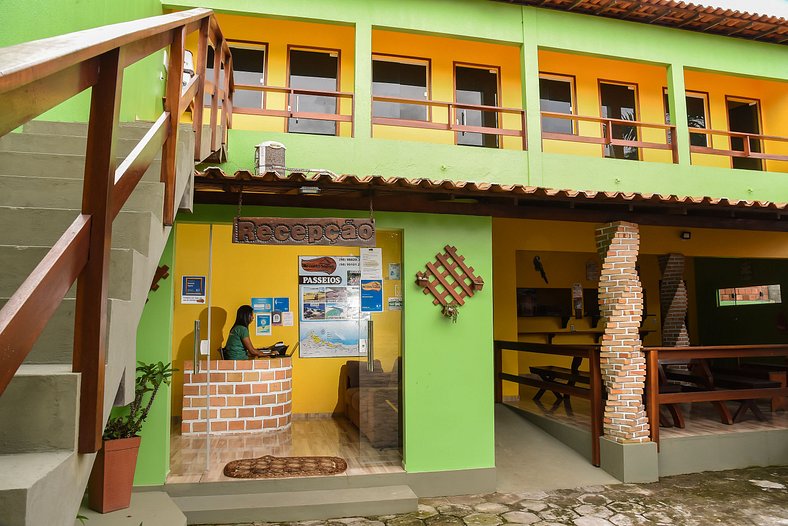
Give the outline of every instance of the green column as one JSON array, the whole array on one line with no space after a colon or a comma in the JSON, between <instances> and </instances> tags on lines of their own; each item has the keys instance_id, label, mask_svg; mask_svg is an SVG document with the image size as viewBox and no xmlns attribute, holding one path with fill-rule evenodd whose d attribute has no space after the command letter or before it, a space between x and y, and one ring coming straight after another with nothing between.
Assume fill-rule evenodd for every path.
<instances>
[{"instance_id":1,"label":"green column","mask_svg":"<svg viewBox=\"0 0 788 526\"><path fill-rule=\"evenodd\" d=\"M684 80L684 66L681 64L670 64L667 71L668 83L668 96L670 119L671 123L676 126L676 133L674 138L677 142L678 154L678 164L683 165L691 165L690 154L689 129L688 125L686 101L686 90Z\"/></svg>"},{"instance_id":2,"label":"green column","mask_svg":"<svg viewBox=\"0 0 788 526\"><path fill-rule=\"evenodd\" d=\"M355 58L354 123L354 137L363 139L371 137L371 88L372 84L371 71L372 49L372 28L369 22L358 22L355 27Z\"/></svg>"},{"instance_id":3,"label":"green column","mask_svg":"<svg viewBox=\"0 0 788 526\"><path fill-rule=\"evenodd\" d=\"M535 8L522 7L523 31L523 42L521 50L521 72L523 91L523 106L526 110L528 161L527 185L542 186L543 180L541 165L542 151L541 122L539 92L539 73L536 19L537 14Z\"/></svg>"}]
</instances>

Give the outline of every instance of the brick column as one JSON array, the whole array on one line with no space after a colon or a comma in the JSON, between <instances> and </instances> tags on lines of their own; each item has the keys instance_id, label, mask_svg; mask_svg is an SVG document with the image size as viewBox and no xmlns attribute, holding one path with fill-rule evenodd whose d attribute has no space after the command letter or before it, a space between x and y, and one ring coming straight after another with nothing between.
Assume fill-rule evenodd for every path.
<instances>
[{"instance_id":1,"label":"brick column","mask_svg":"<svg viewBox=\"0 0 788 526\"><path fill-rule=\"evenodd\" d=\"M642 396L645 384L646 365L639 333L643 309L643 294L636 267L639 244L639 229L637 224L625 222L615 222L596 229L597 250L602 261L602 268L599 281L599 295L600 309L605 325L605 331L601 339L600 364L603 382L607 390L607 400L605 404L603 430L605 437L619 443L637 443L649 441L649 425Z\"/></svg>"},{"instance_id":2,"label":"brick column","mask_svg":"<svg viewBox=\"0 0 788 526\"><path fill-rule=\"evenodd\" d=\"M685 258L683 254L673 253L658 257L662 275L660 287L660 298L662 322L662 346L673 347L690 346L690 342L685 321L688 307L688 299L686 287L683 278Z\"/></svg>"}]
</instances>

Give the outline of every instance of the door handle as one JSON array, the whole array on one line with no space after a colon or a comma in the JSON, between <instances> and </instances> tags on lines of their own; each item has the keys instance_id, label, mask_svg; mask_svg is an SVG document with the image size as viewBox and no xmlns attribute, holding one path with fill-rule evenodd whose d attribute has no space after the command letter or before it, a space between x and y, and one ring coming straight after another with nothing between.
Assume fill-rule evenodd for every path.
<instances>
[{"instance_id":1,"label":"door handle","mask_svg":"<svg viewBox=\"0 0 788 526\"><path fill-rule=\"evenodd\" d=\"M194 358L193 367L193 371L196 375L200 370L199 360L200 356L200 320L194 320L194 341L193 360Z\"/></svg>"},{"instance_id":2,"label":"door handle","mask_svg":"<svg viewBox=\"0 0 788 526\"><path fill-rule=\"evenodd\" d=\"M367 369L370 373L374 371L374 340L373 321L368 319L367 324Z\"/></svg>"}]
</instances>

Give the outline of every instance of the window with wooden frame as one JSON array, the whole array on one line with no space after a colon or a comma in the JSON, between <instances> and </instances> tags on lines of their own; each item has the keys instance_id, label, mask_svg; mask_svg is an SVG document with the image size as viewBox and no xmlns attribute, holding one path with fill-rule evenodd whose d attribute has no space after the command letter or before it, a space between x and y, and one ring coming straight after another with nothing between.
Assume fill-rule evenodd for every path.
<instances>
[{"instance_id":1,"label":"window with wooden frame","mask_svg":"<svg viewBox=\"0 0 788 526\"><path fill-rule=\"evenodd\" d=\"M686 96L687 120L689 128L697 128L706 129L710 127L708 118L709 112L708 94L704 92L693 92L687 91ZM707 135L702 133L690 133L690 144L694 146L707 147L709 144ZM670 113L667 88L663 88L663 100L665 112L665 123L670 125Z\"/></svg>"},{"instance_id":2,"label":"window with wooden frame","mask_svg":"<svg viewBox=\"0 0 788 526\"><path fill-rule=\"evenodd\" d=\"M251 108L260 109L264 107L264 92L260 89L265 85L266 65L266 45L262 43L234 41L228 41L233 63L233 75L235 86L235 91L233 97L233 108ZM208 81L213 82L214 68L214 49L209 46L207 55L206 74ZM211 97L206 93L204 103L208 107L211 103ZM220 86L223 86L223 70L220 75Z\"/></svg>"},{"instance_id":3,"label":"window with wooden frame","mask_svg":"<svg viewBox=\"0 0 788 526\"><path fill-rule=\"evenodd\" d=\"M539 79L540 101L540 110L544 112L563 113L571 116L576 113L575 77L544 73L540 73ZM573 134L577 132L573 120L552 117L542 117L542 132Z\"/></svg>"},{"instance_id":4,"label":"window with wooden frame","mask_svg":"<svg viewBox=\"0 0 788 526\"><path fill-rule=\"evenodd\" d=\"M423 59L382 55L372 55L372 96L424 100L429 100L429 60ZM380 101L373 101L372 110L373 117L423 121L428 121L430 113L427 105Z\"/></svg>"}]
</instances>

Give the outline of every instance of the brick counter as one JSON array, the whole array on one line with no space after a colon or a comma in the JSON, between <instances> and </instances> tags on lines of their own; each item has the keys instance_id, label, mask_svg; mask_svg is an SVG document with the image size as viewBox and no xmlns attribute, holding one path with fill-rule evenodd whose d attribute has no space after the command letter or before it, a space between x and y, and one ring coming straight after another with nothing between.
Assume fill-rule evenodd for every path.
<instances>
[{"instance_id":1,"label":"brick counter","mask_svg":"<svg viewBox=\"0 0 788 526\"><path fill-rule=\"evenodd\" d=\"M200 362L200 373L193 373L193 361L184 361L183 407L181 429L183 435L204 434L207 430L208 404L206 395L210 393L211 434L259 432L287 428L291 422L292 400L292 367L291 358L265 358L252 360L212 360L210 378L206 371L207 365L205 361Z\"/></svg>"}]
</instances>

